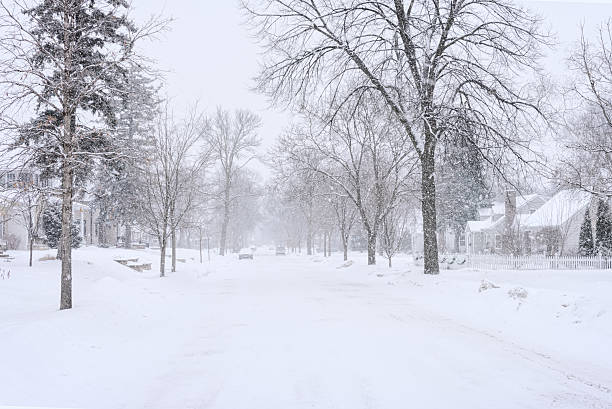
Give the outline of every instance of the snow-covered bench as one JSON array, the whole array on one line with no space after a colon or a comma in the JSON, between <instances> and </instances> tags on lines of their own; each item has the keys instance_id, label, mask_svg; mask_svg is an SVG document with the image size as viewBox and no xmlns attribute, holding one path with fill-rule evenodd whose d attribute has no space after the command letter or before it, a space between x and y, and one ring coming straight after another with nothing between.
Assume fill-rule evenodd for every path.
<instances>
[{"instance_id":1,"label":"snow-covered bench","mask_svg":"<svg viewBox=\"0 0 612 409\"><path fill-rule=\"evenodd\" d=\"M128 265L128 263L136 263L138 262L138 258L131 258L127 259L115 259L114 261L120 264L124 265Z\"/></svg>"},{"instance_id":2,"label":"snow-covered bench","mask_svg":"<svg viewBox=\"0 0 612 409\"><path fill-rule=\"evenodd\" d=\"M128 267L139 272L151 270L152 266L152 264L150 263L144 263L140 264L127 264Z\"/></svg>"}]
</instances>

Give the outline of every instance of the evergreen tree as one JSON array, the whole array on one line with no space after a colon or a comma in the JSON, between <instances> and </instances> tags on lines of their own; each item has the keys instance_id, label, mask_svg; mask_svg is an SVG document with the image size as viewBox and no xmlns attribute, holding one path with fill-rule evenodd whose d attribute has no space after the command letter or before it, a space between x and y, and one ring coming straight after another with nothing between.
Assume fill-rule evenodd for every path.
<instances>
[{"instance_id":1,"label":"evergreen tree","mask_svg":"<svg viewBox=\"0 0 612 409\"><path fill-rule=\"evenodd\" d=\"M488 194L484 179L483 160L476 146L468 138L458 137L457 140L451 141L445 146L445 150L439 160L438 194L437 201L439 228L444 229L449 229L455 233L455 251L459 251L458 244L460 236L464 233L467 220L478 220L478 210Z\"/></svg>"},{"instance_id":2,"label":"evergreen tree","mask_svg":"<svg viewBox=\"0 0 612 409\"><path fill-rule=\"evenodd\" d=\"M96 185L94 189L94 205L99 211L99 224L113 220L125 226L124 245L129 248L131 241L131 228L137 217L139 196L138 189L141 178L140 171L142 163L152 156L153 145L152 136L154 132L154 123L159 106L158 90L159 90L158 80L145 65L131 63L127 74L124 89L115 109L116 113L117 123L113 131L112 151L122 153L114 160L101 162L97 172Z\"/></svg>"},{"instance_id":3,"label":"evergreen tree","mask_svg":"<svg viewBox=\"0 0 612 409\"><path fill-rule=\"evenodd\" d=\"M52 248L57 248L60 243L62 228L62 217L61 206L58 204L49 204L45 209L42 216L42 226L45 234L47 245ZM71 231L71 240L72 248L78 248L82 244L82 240L77 222L74 222Z\"/></svg>"},{"instance_id":4,"label":"evergreen tree","mask_svg":"<svg viewBox=\"0 0 612 409\"><path fill-rule=\"evenodd\" d=\"M597 253L601 255L608 255L612 254L612 219L607 201L599 200L595 230L595 245L594 247Z\"/></svg>"},{"instance_id":5,"label":"evergreen tree","mask_svg":"<svg viewBox=\"0 0 612 409\"><path fill-rule=\"evenodd\" d=\"M8 77L3 80L12 86L4 95L4 105L15 107L14 115L20 119L19 107L32 101L35 109L35 117L20 133L14 145L32 154L32 161L42 165L44 171L52 172L61 177L62 223L62 260L60 309L72 308L72 270L71 257L72 205L80 177L91 175L88 168L95 160L112 160L116 154L110 150L112 133L93 128L92 124L104 124L110 128L116 125L114 108L118 93L122 90L126 75L126 64L132 58L134 41L146 33L137 30L127 16L128 0L41 0L34 3L16 3L17 10L6 15L4 29L12 32L3 48L11 50L11 56L1 62Z\"/></svg>"},{"instance_id":6,"label":"evergreen tree","mask_svg":"<svg viewBox=\"0 0 612 409\"><path fill-rule=\"evenodd\" d=\"M586 210L584 220L581 226L579 237L579 254L582 256L592 256L594 253L594 247L592 230L592 226L589 209Z\"/></svg>"}]
</instances>

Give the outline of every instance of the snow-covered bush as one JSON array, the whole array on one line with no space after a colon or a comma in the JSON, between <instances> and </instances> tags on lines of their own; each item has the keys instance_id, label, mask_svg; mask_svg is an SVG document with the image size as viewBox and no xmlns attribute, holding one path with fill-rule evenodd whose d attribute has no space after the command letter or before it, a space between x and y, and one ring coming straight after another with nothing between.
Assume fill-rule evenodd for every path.
<instances>
[{"instance_id":1,"label":"snow-covered bush","mask_svg":"<svg viewBox=\"0 0 612 409\"><path fill-rule=\"evenodd\" d=\"M500 287L491 282L486 280L482 280L479 288L479 292L482 292L491 289L499 288Z\"/></svg>"},{"instance_id":2,"label":"snow-covered bush","mask_svg":"<svg viewBox=\"0 0 612 409\"><path fill-rule=\"evenodd\" d=\"M528 295L528 291L525 289L521 287L516 287L508 291L508 293L509 297L513 299L520 300L526 299Z\"/></svg>"}]
</instances>

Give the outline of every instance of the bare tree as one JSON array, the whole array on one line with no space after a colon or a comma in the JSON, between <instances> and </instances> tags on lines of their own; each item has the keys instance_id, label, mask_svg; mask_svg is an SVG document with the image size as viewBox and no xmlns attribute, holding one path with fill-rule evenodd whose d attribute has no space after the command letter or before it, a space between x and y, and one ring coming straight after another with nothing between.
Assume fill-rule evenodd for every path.
<instances>
[{"instance_id":1,"label":"bare tree","mask_svg":"<svg viewBox=\"0 0 612 409\"><path fill-rule=\"evenodd\" d=\"M221 224L219 255L225 255L227 243L227 233L231 215L231 207L232 199L231 192L236 175L253 158L254 150L261 143L256 133L261 125L260 118L247 110L236 110L233 114L218 107L216 113L206 134L206 139L212 150L214 159L219 163L221 176L220 199L223 216Z\"/></svg>"},{"instance_id":2,"label":"bare tree","mask_svg":"<svg viewBox=\"0 0 612 409\"><path fill-rule=\"evenodd\" d=\"M351 232L357 218L357 210L347 194L343 191L338 191L333 184L330 188L331 203L342 245L343 251L343 257L344 261L348 261L348 254Z\"/></svg>"},{"instance_id":3,"label":"bare tree","mask_svg":"<svg viewBox=\"0 0 612 409\"><path fill-rule=\"evenodd\" d=\"M398 136L397 122L391 121L384 108L380 109L375 104L375 100L370 103L359 107L355 112L339 111L333 124L311 113L306 117L304 126L297 126L281 139L277 157L283 155L305 168L321 175L349 198L357 210L359 217L367 236L368 246L368 264L375 264L378 232L385 215L395 204L404 186L404 181L412 172L416 163L412 150L406 148L407 140Z\"/></svg>"},{"instance_id":4,"label":"bare tree","mask_svg":"<svg viewBox=\"0 0 612 409\"><path fill-rule=\"evenodd\" d=\"M19 207L21 215L21 221L27 232L27 237L29 257L29 266L32 267L33 251L34 241L37 239L42 220L42 216L48 194L47 190L38 184L33 179L35 174L31 174L32 180L21 180L18 187Z\"/></svg>"},{"instance_id":5,"label":"bare tree","mask_svg":"<svg viewBox=\"0 0 612 409\"><path fill-rule=\"evenodd\" d=\"M195 150L196 143L200 141L206 126L205 118L194 109L184 121L177 125L167 106L159 115L154 136L154 149L148 162L142 172L140 211L140 223L157 238L160 246L160 276L165 277L165 262L168 239L171 239L172 253L172 271L176 270L176 230L188 213L195 206L199 191L196 187L208 159L207 154Z\"/></svg>"},{"instance_id":6,"label":"bare tree","mask_svg":"<svg viewBox=\"0 0 612 409\"><path fill-rule=\"evenodd\" d=\"M439 272L437 246L435 161L437 144L446 136L466 127L458 125L467 123L483 138L477 143L483 154L496 155L510 151L519 154L526 146L512 131L539 109L534 95L522 87L517 74L537 70L538 47L545 39L539 32L539 20L523 8L505 0L438 1L416 0L345 1L340 0L243 0L243 6L264 46L266 58L258 82L258 88L279 103L287 102L299 108L324 95L330 95L333 106L341 106L350 101L361 102L363 93L375 93L393 114L418 157L421 167L422 208L425 256L425 274Z\"/></svg>"},{"instance_id":7,"label":"bare tree","mask_svg":"<svg viewBox=\"0 0 612 409\"><path fill-rule=\"evenodd\" d=\"M387 258L389 268L392 268L392 259L404 246L409 235L408 224L409 220L408 215L410 209L404 204L400 202L384 216L382 224L381 234L382 238L381 243L382 250Z\"/></svg>"},{"instance_id":8,"label":"bare tree","mask_svg":"<svg viewBox=\"0 0 612 409\"><path fill-rule=\"evenodd\" d=\"M569 90L570 99L579 103L577 107L573 105L570 110L578 115L568 115L567 128L569 137L565 144L569 149L569 154L562 158L561 165L556 175L564 184L584 190L596 195L612 197L612 30L612 18L599 27L597 40L588 41L583 30L579 45L570 58L570 67L578 74Z\"/></svg>"},{"instance_id":9,"label":"bare tree","mask_svg":"<svg viewBox=\"0 0 612 409\"><path fill-rule=\"evenodd\" d=\"M268 154L267 162L274 172L274 176L271 184L281 197L281 204L288 208L287 214L290 218L287 223L293 233L297 233L298 247L301 247L301 238L305 235L306 255L314 255L314 239L317 221L319 216L320 198L322 194L322 177L316 171L304 165L303 161L310 163L317 162L310 152L306 152L297 145L293 143L293 139L289 138L280 141L278 145ZM311 159L306 159L307 155Z\"/></svg>"}]
</instances>

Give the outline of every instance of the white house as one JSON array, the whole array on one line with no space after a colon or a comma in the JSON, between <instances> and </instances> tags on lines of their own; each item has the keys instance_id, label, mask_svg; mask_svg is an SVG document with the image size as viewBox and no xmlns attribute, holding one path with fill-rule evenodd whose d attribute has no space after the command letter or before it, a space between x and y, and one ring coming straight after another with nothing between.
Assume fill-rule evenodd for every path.
<instances>
[{"instance_id":1,"label":"white house","mask_svg":"<svg viewBox=\"0 0 612 409\"><path fill-rule=\"evenodd\" d=\"M480 220L468 221L465 230L466 253L471 254L491 254L503 252L504 236L505 231L509 228L515 230L519 228L527 217L535 212L546 202L547 198L538 194L518 195L513 191L507 191L504 196L503 200L499 199L493 202L491 207L480 209L479 214Z\"/></svg>"},{"instance_id":2,"label":"white house","mask_svg":"<svg viewBox=\"0 0 612 409\"><path fill-rule=\"evenodd\" d=\"M540 253L551 255L576 254L578 251L580 230L586 213L590 209L593 199L591 194L580 190L568 189L557 193L535 212L525 219L521 227L530 248L527 249L529 253Z\"/></svg>"}]
</instances>

